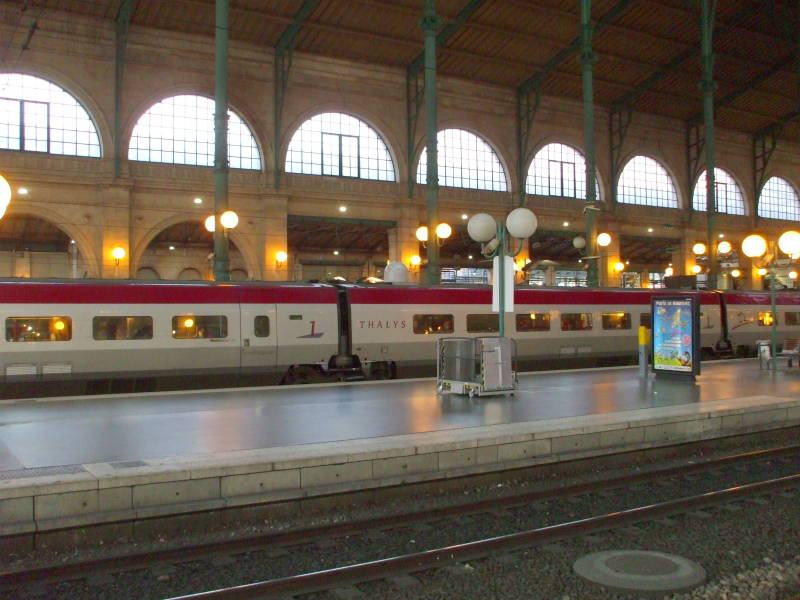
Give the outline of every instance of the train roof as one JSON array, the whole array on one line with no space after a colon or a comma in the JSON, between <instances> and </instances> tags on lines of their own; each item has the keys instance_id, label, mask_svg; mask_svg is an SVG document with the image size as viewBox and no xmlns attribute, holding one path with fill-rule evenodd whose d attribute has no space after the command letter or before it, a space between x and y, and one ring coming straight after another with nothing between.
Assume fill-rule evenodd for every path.
<instances>
[{"instance_id":1,"label":"train roof","mask_svg":"<svg viewBox=\"0 0 800 600\"><path fill-rule=\"evenodd\" d=\"M293 282L234 282L170 281L54 279L42 280L2 278L0 282L0 303L85 304L99 303L116 304L265 303L335 303L337 297L336 288L330 284Z\"/></svg>"},{"instance_id":2,"label":"train roof","mask_svg":"<svg viewBox=\"0 0 800 600\"><path fill-rule=\"evenodd\" d=\"M350 300L354 304L422 304L426 305L471 304L491 304L492 287L488 285L470 284L417 285L413 284L394 285L390 284L350 284L342 287L348 288ZM718 293L709 291L683 291L663 289L658 290L644 289L539 287L519 286L515 288L515 302L523 304L596 305L649 305L652 295L695 295L701 297L701 304L719 304Z\"/></svg>"}]
</instances>

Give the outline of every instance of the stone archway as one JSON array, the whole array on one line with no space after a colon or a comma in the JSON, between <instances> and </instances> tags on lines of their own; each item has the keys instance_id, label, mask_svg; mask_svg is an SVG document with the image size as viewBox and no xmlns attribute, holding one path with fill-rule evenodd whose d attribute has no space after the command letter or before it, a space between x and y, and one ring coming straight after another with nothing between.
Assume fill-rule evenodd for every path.
<instances>
[{"instance_id":1,"label":"stone archway","mask_svg":"<svg viewBox=\"0 0 800 600\"><path fill-rule=\"evenodd\" d=\"M201 222L187 220L170 225L154 236L139 258L139 269L149 269L159 274L164 279L171 280L180 279L207 280L212 278L212 269L213 235L205 229ZM231 239L230 248L230 266L232 275L235 271L240 279L248 279L248 271L244 258L235 243Z\"/></svg>"},{"instance_id":2,"label":"stone archway","mask_svg":"<svg viewBox=\"0 0 800 600\"><path fill-rule=\"evenodd\" d=\"M59 227L48 220L41 217L20 213L5 215L0 222L0 276L7 277L40 278L73 278L88 277L91 271L90 262L82 253L72 238Z\"/></svg>"}]
</instances>

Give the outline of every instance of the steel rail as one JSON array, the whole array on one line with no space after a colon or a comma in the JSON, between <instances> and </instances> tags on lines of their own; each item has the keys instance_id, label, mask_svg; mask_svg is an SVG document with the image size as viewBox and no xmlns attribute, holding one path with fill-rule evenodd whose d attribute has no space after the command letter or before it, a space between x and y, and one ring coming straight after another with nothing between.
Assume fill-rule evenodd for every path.
<instances>
[{"instance_id":1,"label":"steel rail","mask_svg":"<svg viewBox=\"0 0 800 600\"><path fill-rule=\"evenodd\" d=\"M555 539L585 534L600 529L609 529L623 524L637 522L702 506L727 502L740 497L761 494L800 483L800 474L748 484L688 497L535 529L431 550L295 576L170 598L169 600L241 600L255 598L269 598L275 595L294 595L311 593L348 585L381 579L400 574L436 568L452 563L478 559L494 553L518 550Z\"/></svg>"},{"instance_id":2,"label":"steel rail","mask_svg":"<svg viewBox=\"0 0 800 600\"><path fill-rule=\"evenodd\" d=\"M112 572L141 568L148 565L190 560L223 554L236 554L276 546L283 546L312 542L317 539L347 536L369 530L375 530L452 517L514 507L532 502L617 488L652 480L659 480L700 471L710 470L733 463L762 460L800 452L800 445L790 445L747 452L711 459L602 480L543 490L452 506L374 518L357 521L254 536L238 539L115 557L102 558L83 562L28 569L0 571L0 587L7 588L33 583L60 581L84 577L89 573Z\"/></svg>"}]
</instances>

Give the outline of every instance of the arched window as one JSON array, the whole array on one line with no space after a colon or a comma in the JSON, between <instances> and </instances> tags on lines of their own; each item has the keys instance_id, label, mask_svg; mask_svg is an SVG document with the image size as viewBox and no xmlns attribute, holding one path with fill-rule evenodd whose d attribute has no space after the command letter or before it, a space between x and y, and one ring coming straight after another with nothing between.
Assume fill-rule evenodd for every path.
<instances>
[{"instance_id":1,"label":"arched window","mask_svg":"<svg viewBox=\"0 0 800 600\"><path fill-rule=\"evenodd\" d=\"M505 172L496 154L488 144L473 133L459 129L448 129L437 132L437 143L439 183L444 186L499 191L507 191L507 181ZM427 180L427 148L421 154L417 169L417 183L425 184Z\"/></svg>"},{"instance_id":2,"label":"arched window","mask_svg":"<svg viewBox=\"0 0 800 600\"><path fill-rule=\"evenodd\" d=\"M304 122L293 135L288 147L285 168L286 172L314 175L322 175L348 177L386 181L397 181L393 161L385 143L379 134L365 122L351 116L340 113L321 113Z\"/></svg>"},{"instance_id":3,"label":"arched window","mask_svg":"<svg viewBox=\"0 0 800 600\"><path fill-rule=\"evenodd\" d=\"M620 176L618 184L618 202L622 203L671 208L678 208L678 199L675 187L671 178L667 172L658 162L653 159L641 155L633 158L627 163Z\"/></svg>"},{"instance_id":4,"label":"arched window","mask_svg":"<svg viewBox=\"0 0 800 600\"><path fill-rule=\"evenodd\" d=\"M714 181L717 212L736 215L745 215L744 203L741 191L738 185L728 172L719 168L715 168L715 176ZM705 211L707 207L707 171L703 171L696 184L693 196L693 209L699 211Z\"/></svg>"},{"instance_id":5,"label":"arched window","mask_svg":"<svg viewBox=\"0 0 800 600\"><path fill-rule=\"evenodd\" d=\"M551 143L540 149L535 156L529 167L526 183L526 193L535 195L568 197L580 199L586 199L586 165L584 157L572 147L559 143ZM596 199L600 199L599 185L596 179Z\"/></svg>"},{"instance_id":6,"label":"arched window","mask_svg":"<svg viewBox=\"0 0 800 600\"><path fill-rule=\"evenodd\" d=\"M758 205L758 217L788 220L800 220L800 200L797 193L791 184L779 177L771 177L762 188Z\"/></svg>"},{"instance_id":7,"label":"arched window","mask_svg":"<svg viewBox=\"0 0 800 600\"><path fill-rule=\"evenodd\" d=\"M150 107L140 118L133 130L128 153L129 160L201 166L213 166L215 150L214 117L215 101L205 97L192 95L181 95L164 99ZM247 125L236 114L228 110L228 160L232 168L257 170L261 168L260 154L253 135Z\"/></svg>"},{"instance_id":8,"label":"arched window","mask_svg":"<svg viewBox=\"0 0 800 600\"><path fill-rule=\"evenodd\" d=\"M100 157L100 143L95 125L85 108L68 92L56 85L38 77L17 73L0 74L0 149L89 157Z\"/></svg>"}]
</instances>

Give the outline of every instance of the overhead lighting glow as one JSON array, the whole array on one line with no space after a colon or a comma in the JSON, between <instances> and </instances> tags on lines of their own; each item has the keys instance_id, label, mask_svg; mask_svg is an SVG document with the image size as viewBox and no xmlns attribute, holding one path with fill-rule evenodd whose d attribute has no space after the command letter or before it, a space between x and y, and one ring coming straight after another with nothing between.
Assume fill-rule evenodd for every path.
<instances>
[{"instance_id":1,"label":"overhead lighting glow","mask_svg":"<svg viewBox=\"0 0 800 600\"><path fill-rule=\"evenodd\" d=\"M19 189L18 187L17 193L21 195L26 195L30 192L29 191L28 189L24 187L20 187Z\"/></svg>"},{"instance_id":2,"label":"overhead lighting glow","mask_svg":"<svg viewBox=\"0 0 800 600\"><path fill-rule=\"evenodd\" d=\"M344 213L348 211L347 206L343 205L340 205L338 210L340 211L338 212Z\"/></svg>"},{"instance_id":3,"label":"overhead lighting glow","mask_svg":"<svg viewBox=\"0 0 800 600\"><path fill-rule=\"evenodd\" d=\"M194 204L198 205L203 203L203 199L200 197L195 197L193 200Z\"/></svg>"}]
</instances>

